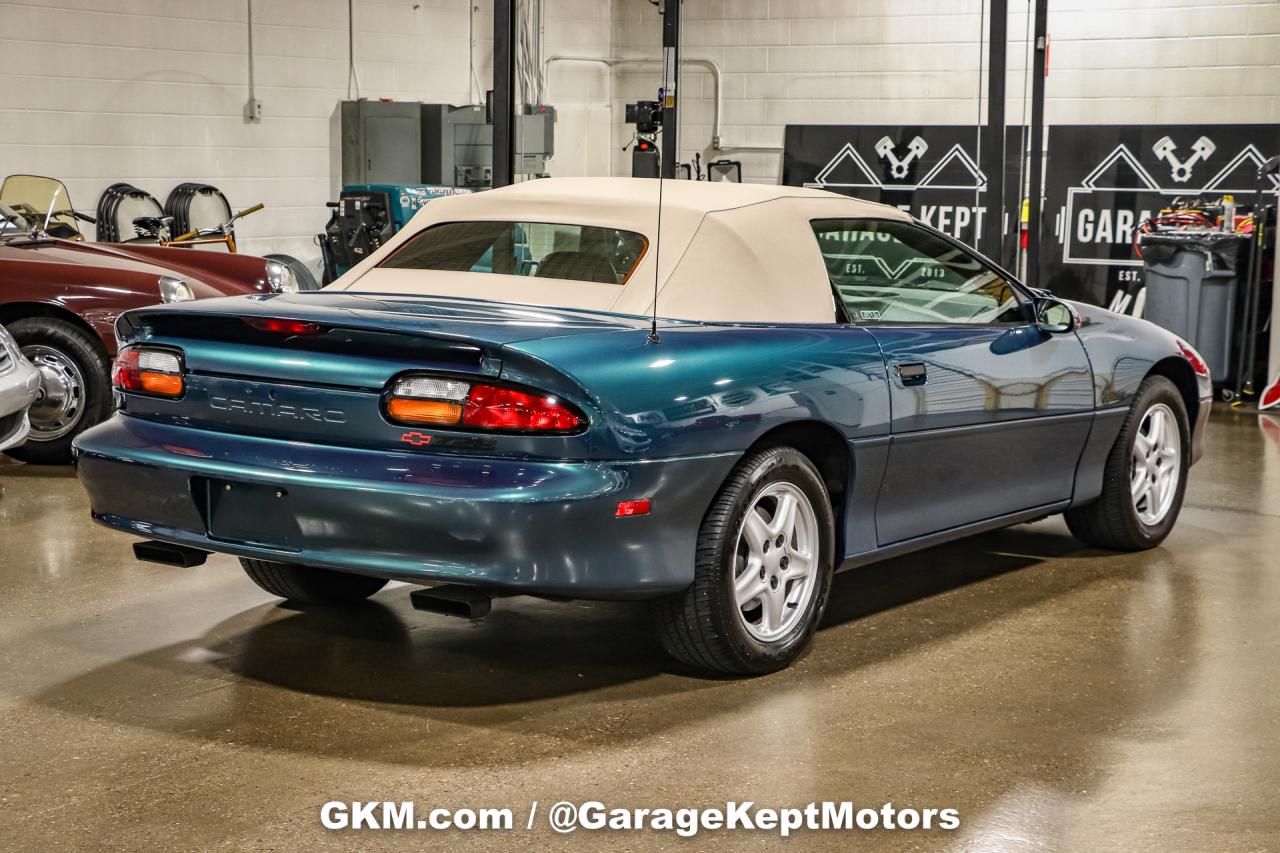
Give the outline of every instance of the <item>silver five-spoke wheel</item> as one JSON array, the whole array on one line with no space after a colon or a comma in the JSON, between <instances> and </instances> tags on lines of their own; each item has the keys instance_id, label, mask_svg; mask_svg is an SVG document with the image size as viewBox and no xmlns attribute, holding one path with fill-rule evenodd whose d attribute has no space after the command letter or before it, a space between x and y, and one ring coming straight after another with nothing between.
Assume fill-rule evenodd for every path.
<instances>
[{"instance_id":1,"label":"silver five-spoke wheel","mask_svg":"<svg viewBox=\"0 0 1280 853\"><path fill-rule=\"evenodd\" d=\"M835 509L827 484L811 457L789 445L774 445L750 451L732 468L700 525L694 556L694 580L685 590L653 601L656 628L664 647L677 659L696 667L737 674L760 674L780 670L802 655L822 619L831 585L834 556ZM833 485L844 482L844 472L828 472Z\"/></svg>"},{"instance_id":2,"label":"silver five-spoke wheel","mask_svg":"<svg viewBox=\"0 0 1280 853\"><path fill-rule=\"evenodd\" d=\"M1135 509L1141 522L1148 526L1155 526L1163 520L1173 505L1179 482L1181 466L1181 438L1178 423L1171 409L1163 403L1156 403L1148 409L1142 419L1133 444L1130 483L1130 490Z\"/></svg>"},{"instance_id":3,"label":"silver five-spoke wheel","mask_svg":"<svg viewBox=\"0 0 1280 853\"><path fill-rule=\"evenodd\" d=\"M775 482L760 490L747 509L739 533L735 558L734 592L740 618L748 633L760 641L774 640L790 632L806 613L816 586L819 527L814 510L806 494L790 482Z\"/></svg>"}]
</instances>

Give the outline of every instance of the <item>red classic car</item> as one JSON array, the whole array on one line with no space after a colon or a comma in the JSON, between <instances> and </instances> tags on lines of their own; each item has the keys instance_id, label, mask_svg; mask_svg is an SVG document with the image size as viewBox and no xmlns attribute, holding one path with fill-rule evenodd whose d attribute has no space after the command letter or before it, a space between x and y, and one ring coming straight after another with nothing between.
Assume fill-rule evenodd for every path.
<instances>
[{"instance_id":1,"label":"red classic car","mask_svg":"<svg viewBox=\"0 0 1280 853\"><path fill-rule=\"evenodd\" d=\"M119 314L131 308L208 297L297 290L296 277L285 263L253 256L133 243L115 244L84 242L76 221L90 219L72 208L64 184L53 179L14 175L0 191L0 324L7 327L25 355L42 373L43 389L30 411L31 431L27 443L7 452L14 457L33 463L56 464L71 461L71 442L81 431L104 420L112 411L110 371L116 348L114 321Z\"/></svg>"}]
</instances>

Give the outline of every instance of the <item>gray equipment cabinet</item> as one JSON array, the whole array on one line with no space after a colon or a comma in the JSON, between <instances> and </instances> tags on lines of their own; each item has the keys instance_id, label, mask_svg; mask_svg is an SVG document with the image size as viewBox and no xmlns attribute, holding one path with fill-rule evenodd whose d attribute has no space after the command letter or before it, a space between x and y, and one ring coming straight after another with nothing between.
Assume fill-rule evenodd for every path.
<instances>
[{"instance_id":1,"label":"gray equipment cabinet","mask_svg":"<svg viewBox=\"0 0 1280 853\"><path fill-rule=\"evenodd\" d=\"M422 182L420 157L421 105L416 102L386 102L361 99L341 102L342 166L342 185L385 184L415 184Z\"/></svg>"},{"instance_id":2,"label":"gray equipment cabinet","mask_svg":"<svg viewBox=\"0 0 1280 853\"><path fill-rule=\"evenodd\" d=\"M479 106L458 106L425 103L419 105L421 128L421 183L434 185L473 188L489 187L492 183L493 163L493 126L486 121L486 108Z\"/></svg>"},{"instance_id":3,"label":"gray equipment cabinet","mask_svg":"<svg viewBox=\"0 0 1280 853\"><path fill-rule=\"evenodd\" d=\"M556 109L548 105L526 106L525 111L515 116L515 168L516 174L538 177L545 176L547 169L547 162L554 154L554 125L556 118Z\"/></svg>"}]
</instances>

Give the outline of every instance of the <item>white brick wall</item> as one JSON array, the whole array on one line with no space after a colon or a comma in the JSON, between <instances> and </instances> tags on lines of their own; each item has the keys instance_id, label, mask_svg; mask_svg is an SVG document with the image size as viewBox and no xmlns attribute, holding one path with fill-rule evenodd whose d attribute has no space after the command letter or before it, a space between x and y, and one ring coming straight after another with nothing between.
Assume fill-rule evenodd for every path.
<instances>
[{"instance_id":1,"label":"white brick wall","mask_svg":"<svg viewBox=\"0 0 1280 853\"><path fill-rule=\"evenodd\" d=\"M724 72L723 154L710 150L710 80L701 72L686 72L683 89L682 160L699 150L705 159L725 155L744 160L747 180L774 182L780 178L780 153L730 149L734 145L781 145L785 123L913 123L972 124L979 119L979 55L985 36L982 0L685 0L684 54L718 61ZM1047 83L1046 115L1048 123L1280 122L1280 1L1267 0L1051 0L1049 21L1051 73ZM612 0L615 55L658 57L661 36L658 14L648 0ZM1007 115L1010 124L1022 120L1029 3L1011 0ZM625 101L654 96L659 80L656 72L620 73L614 92L617 118ZM615 173L629 173L629 158L619 153L614 158ZM619 147L631 134L619 120L614 127Z\"/></svg>"},{"instance_id":2,"label":"white brick wall","mask_svg":"<svg viewBox=\"0 0 1280 853\"><path fill-rule=\"evenodd\" d=\"M200 179L223 187L234 205L268 204L239 228L246 252L284 251L314 260L312 237L327 219L323 203L337 192L337 158L331 143L334 110L347 91L346 0L255 0L256 78L266 117L262 124L246 124L240 115L247 96L245 0L220 0L184 7L167 0L0 0L0 172L40 172L64 178L80 208L90 210L107 184L126 179L162 198L177 182ZM723 141L726 146L780 146L786 122L973 123L978 117L981 0L685 0L685 54L712 58L723 68ZM1053 0L1050 24L1052 47L1047 109L1049 122L1280 121L1280 0ZM469 19L474 6L478 88L491 86L492 25L490 0L356 0L356 52L362 95L410 100L467 102L474 90L468 70ZM657 70L556 62L548 75L549 100L560 110L553 174L630 174L623 104L656 95ZM656 8L646 0L545 0L545 55L659 58L660 26ZM683 95L682 158L730 156L744 160L749 180L777 181L781 155L770 150L710 150L712 80L705 72L686 69ZM1021 118L1027 5L1012 0L1008 115L1011 123Z\"/></svg>"},{"instance_id":3,"label":"white brick wall","mask_svg":"<svg viewBox=\"0 0 1280 853\"><path fill-rule=\"evenodd\" d=\"M608 95L611 77L606 66L586 63L561 63L551 63L546 82L548 99L557 109L556 153L549 165L551 175L568 176L601 175L610 174L610 149L613 144ZM605 0L544 0L545 41L544 56L608 56L612 36L612 20L610 4Z\"/></svg>"},{"instance_id":4,"label":"white brick wall","mask_svg":"<svg viewBox=\"0 0 1280 853\"><path fill-rule=\"evenodd\" d=\"M334 197L338 183L338 159L331 146L334 110L347 93L347 0L254 0L256 86L266 114L261 124L246 124L241 115L248 93L246 0L223 0L185 5L166 0L0 0L0 174L32 172L64 178L77 206L90 212L105 186L122 179L148 190L162 200L175 183L196 179L220 186L237 208L264 201L267 209L244 220L238 229L246 253L287 252L315 262L319 255L311 240L328 218L323 202ZM362 93L365 97L467 103L473 90L468 73L469 16L474 1L477 69L481 92L491 86L492 4L486 0L355 0L355 52ZM610 39L609 4L587 0L545 0L548 48L605 53ZM607 83L596 70L563 68L556 73L569 125L585 123L576 104L592 98L603 104ZM558 161L561 170L571 171L586 151L570 145ZM597 130L597 160L604 157L611 140Z\"/></svg>"}]
</instances>

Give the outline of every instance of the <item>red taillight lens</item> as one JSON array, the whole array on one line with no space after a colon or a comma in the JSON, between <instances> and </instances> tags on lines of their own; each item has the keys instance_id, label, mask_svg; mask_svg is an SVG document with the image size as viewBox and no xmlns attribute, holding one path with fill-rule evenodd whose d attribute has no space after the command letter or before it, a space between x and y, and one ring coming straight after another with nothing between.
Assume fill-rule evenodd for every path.
<instances>
[{"instance_id":1,"label":"red taillight lens","mask_svg":"<svg viewBox=\"0 0 1280 853\"><path fill-rule=\"evenodd\" d=\"M1189 344L1179 338L1177 341L1179 348L1182 354L1196 374L1207 379L1210 378L1210 370L1207 364L1197 351Z\"/></svg>"},{"instance_id":2,"label":"red taillight lens","mask_svg":"<svg viewBox=\"0 0 1280 853\"><path fill-rule=\"evenodd\" d=\"M553 396L528 393L509 388L485 385L473 385L464 406L463 425L484 429L531 431L569 431L577 428L581 422L580 417L563 405Z\"/></svg>"},{"instance_id":3,"label":"red taillight lens","mask_svg":"<svg viewBox=\"0 0 1280 853\"><path fill-rule=\"evenodd\" d=\"M420 426L466 427L481 430L532 432L573 432L584 424L583 416L551 394L502 386L475 384L452 378L417 375L401 378L393 384L386 399L385 410L388 419L401 424Z\"/></svg>"},{"instance_id":4,"label":"red taillight lens","mask_svg":"<svg viewBox=\"0 0 1280 853\"><path fill-rule=\"evenodd\" d=\"M127 347L121 350L113 366L112 379L114 387L124 391L164 397L180 397L185 389L183 365L181 355L174 351L144 347Z\"/></svg>"},{"instance_id":5,"label":"red taillight lens","mask_svg":"<svg viewBox=\"0 0 1280 853\"><path fill-rule=\"evenodd\" d=\"M124 348L118 354L112 369L112 383L114 387L123 390L137 391L141 390L141 384L138 365L140 355L136 349Z\"/></svg>"},{"instance_id":6,"label":"red taillight lens","mask_svg":"<svg viewBox=\"0 0 1280 853\"><path fill-rule=\"evenodd\" d=\"M267 318L247 317L242 320L252 328L271 333L285 335L316 335L325 331L325 327L318 323L276 318Z\"/></svg>"}]
</instances>

